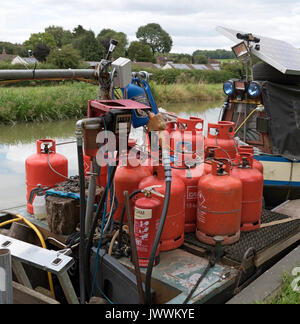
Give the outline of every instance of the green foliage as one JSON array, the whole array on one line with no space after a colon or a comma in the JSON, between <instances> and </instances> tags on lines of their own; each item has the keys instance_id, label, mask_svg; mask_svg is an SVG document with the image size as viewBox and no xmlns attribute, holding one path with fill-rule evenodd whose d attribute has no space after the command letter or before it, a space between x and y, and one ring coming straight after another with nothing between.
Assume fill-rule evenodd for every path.
<instances>
[{"instance_id":1,"label":"green foliage","mask_svg":"<svg viewBox=\"0 0 300 324\"><path fill-rule=\"evenodd\" d=\"M206 64L208 63L208 59L205 55L201 54L197 54L193 56L193 63L196 64Z\"/></svg>"},{"instance_id":2,"label":"green foliage","mask_svg":"<svg viewBox=\"0 0 300 324\"><path fill-rule=\"evenodd\" d=\"M144 26L139 27L138 32L137 30L136 36L138 39L144 43L149 45L152 50L153 53L169 53L172 47L173 43L171 36L164 30L162 28L159 24L153 23L151 23Z\"/></svg>"},{"instance_id":3,"label":"green foliage","mask_svg":"<svg viewBox=\"0 0 300 324\"><path fill-rule=\"evenodd\" d=\"M65 45L60 49L55 48L57 49L52 50L50 55L49 55L47 59L47 63L53 64L59 68L63 69L67 69L69 68L74 69L79 67L81 59L78 51L74 49L72 45L68 44L69 45Z\"/></svg>"},{"instance_id":4,"label":"green foliage","mask_svg":"<svg viewBox=\"0 0 300 324\"><path fill-rule=\"evenodd\" d=\"M26 49L23 45L10 43L11 42L0 42L0 55L2 52L4 48L7 54L23 56L27 56L28 54Z\"/></svg>"},{"instance_id":5,"label":"green foliage","mask_svg":"<svg viewBox=\"0 0 300 324\"><path fill-rule=\"evenodd\" d=\"M93 31L82 30L81 26L79 25L74 33L75 37L72 43L73 47L79 51L80 55L84 60L89 61L100 61L100 60L103 56L103 52L95 37L95 35Z\"/></svg>"},{"instance_id":6,"label":"green foliage","mask_svg":"<svg viewBox=\"0 0 300 324\"><path fill-rule=\"evenodd\" d=\"M285 273L283 276L282 281L282 285L281 289L278 294L274 297L270 299L265 302L256 302L256 304L300 304L300 296L299 292L297 292L293 291L291 284L292 284L293 279L295 279L291 274Z\"/></svg>"},{"instance_id":7,"label":"green foliage","mask_svg":"<svg viewBox=\"0 0 300 324\"><path fill-rule=\"evenodd\" d=\"M45 86L31 87L7 87L1 89L0 104L0 124L10 124L18 122L47 121L74 118L81 118L86 115L87 106L88 100L97 99L97 87L86 83L67 83L67 84L61 83L60 85L49 87Z\"/></svg>"},{"instance_id":8,"label":"green foliage","mask_svg":"<svg viewBox=\"0 0 300 324\"><path fill-rule=\"evenodd\" d=\"M37 60L41 62L45 62L48 55L49 55L50 51L49 47L44 44L38 44L35 48L33 52L33 55Z\"/></svg>"},{"instance_id":9,"label":"green foliage","mask_svg":"<svg viewBox=\"0 0 300 324\"><path fill-rule=\"evenodd\" d=\"M64 45L66 45L72 43L73 38L73 34L69 31L68 30L64 30L63 27L57 26L50 26L46 28L45 29L45 33L51 34L53 37L56 43L56 46L60 48Z\"/></svg>"},{"instance_id":10,"label":"green foliage","mask_svg":"<svg viewBox=\"0 0 300 324\"><path fill-rule=\"evenodd\" d=\"M185 71L173 69L166 70L152 70L152 80L159 84L171 84L179 82L182 83L200 82L215 83L222 83L228 79L232 78L232 74L227 71L215 71L211 70L209 71L189 70Z\"/></svg>"},{"instance_id":11,"label":"green foliage","mask_svg":"<svg viewBox=\"0 0 300 324\"><path fill-rule=\"evenodd\" d=\"M170 53L166 55L169 61L173 61L175 63L187 64L192 63L192 56L188 54L187 54Z\"/></svg>"},{"instance_id":12,"label":"green foliage","mask_svg":"<svg viewBox=\"0 0 300 324\"><path fill-rule=\"evenodd\" d=\"M118 44L114 51L113 56L115 59L126 56L126 48L128 44L128 39L126 34L122 32L117 32L111 29L104 29L97 35L97 40L99 44L103 49L105 53L108 51L111 38L112 39L118 40Z\"/></svg>"},{"instance_id":13,"label":"green foliage","mask_svg":"<svg viewBox=\"0 0 300 324\"><path fill-rule=\"evenodd\" d=\"M27 68L23 67L25 66L21 64L18 64L12 65L11 62L0 62L0 70L19 70L32 69L36 68L37 69L55 69L59 68L55 65L46 63L38 63L36 67L32 64L27 65Z\"/></svg>"},{"instance_id":14,"label":"green foliage","mask_svg":"<svg viewBox=\"0 0 300 324\"><path fill-rule=\"evenodd\" d=\"M235 57L232 51L228 51L223 49L217 49L215 50L196 50L193 54L193 56L203 55L207 58L214 59L231 59L235 58Z\"/></svg>"},{"instance_id":15,"label":"green foliage","mask_svg":"<svg viewBox=\"0 0 300 324\"><path fill-rule=\"evenodd\" d=\"M128 56L132 61L143 62L154 62L154 57L150 47L148 45L138 41L132 41L128 49Z\"/></svg>"},{"instance_id":16,"label":"green foliage","mask_svg":"<svg viewBox=\"0 0 300 324\"><path fill-rule=\"evenodd\" d=\"M34 33L36 34L31 34L30 39L24 42L24 46L25 46L33 50L39 45L41 44L45 44L47 47L51 49L56 47L56 43L54 38L51 34L47 33Z\"/></svg>"},{"instance_id":17,"label":"green foliage","mask_svg":"<svg viewBox=\"0 0 300 324\"><path fill-rule=\"evenodd\" d=\"M229 72L232 76L232 78L240 78L240 70L243 75L244 75L246 70L244 65L241 61L235 60L236 61L228 62L223 62L221 66L221 70L224 71Z\"/></svg>"}]
</instances>

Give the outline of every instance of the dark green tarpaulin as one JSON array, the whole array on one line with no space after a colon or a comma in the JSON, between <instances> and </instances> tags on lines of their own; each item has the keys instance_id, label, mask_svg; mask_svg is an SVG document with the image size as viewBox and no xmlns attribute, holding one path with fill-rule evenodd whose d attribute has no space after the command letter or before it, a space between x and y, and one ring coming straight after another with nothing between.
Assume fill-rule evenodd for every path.
<instances>
[{"instance_id":1,"label":"dark green tarpaulin","mask_svg":"<svg viewBox=\"0 0 300 324\"><path fill-rule=\"evenodd\" d=\"M263 100L266 112L270 119L270 135L273 154L280 155L292 161L300 161L300 86L282 85L269 82L263 82Z\"/></svg>"}]
</instances>

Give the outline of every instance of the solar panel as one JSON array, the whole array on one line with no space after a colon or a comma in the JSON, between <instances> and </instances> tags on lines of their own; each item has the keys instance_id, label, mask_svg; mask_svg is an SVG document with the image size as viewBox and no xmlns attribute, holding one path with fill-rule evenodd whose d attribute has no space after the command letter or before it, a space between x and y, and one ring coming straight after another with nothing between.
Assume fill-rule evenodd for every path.
<instances>
[{"instance_id":1,"label":"solar panel","mask_svg":"<svg viewBox=\"0 0 300 324\"><path fill-rule=\"evenodd\" d=\"M186 70L190 70L190 68L185 64L172 64L172 65L175 69Z\"/></svg>"},{"instance_id":2,"label":"solar panel","mask_svg":"<svg viewBox=\"0 0 300 324\"><path fill-rule=\"evenodd\" d=\"M258 50L253 47L251 51L254 55L275 68L285 74L300 75L300 50L288 43L284 41L274 39L261 36L254 34L254 36L260 38L260 49ZM237 33L247 34L244 32L235 30L223 27L217 27L216 30L231 40L236 43L241 41L236 37Z\"/></svg>"},{"instance_id":3,"label":"solar panel","mask_svg":"<svg viewBox=\"0 0 300 324\"><path fill-rule=\"evenodd\" d=\"M207 66L203 64L192 64L192 67L197 70L208 70Z\"/></svg>"}]
</instances>

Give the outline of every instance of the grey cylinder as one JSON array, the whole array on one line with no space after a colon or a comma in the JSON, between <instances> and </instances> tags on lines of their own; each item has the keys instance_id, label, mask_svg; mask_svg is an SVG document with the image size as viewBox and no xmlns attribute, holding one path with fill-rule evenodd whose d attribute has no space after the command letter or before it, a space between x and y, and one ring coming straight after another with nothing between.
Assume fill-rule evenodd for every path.
<instances>
[{"instance_id":1,"label":"grey cylinder","mask_svg":"<svg viewBox=\"0 0 300 324\"><path fill-rule=\"evenodd\" d=\"M13 304L13 297L12 278L12 274L11 257L10 250L6 249L0 249L0 304Z\"/></svg>"},{"instance_id":2,"label":"grey cylinder","mask_svg":"<svg viewBox=\"0 0 300 324\"><path fill-rule=\"evenodd\" d=\"M51 70L0 70L0 80L14 80L33 79L37 79L58 78L90 78L95 79L96 75L95 71L90 69L68 69L62 70L55 69Z\"/></svg>"}]
</instances>

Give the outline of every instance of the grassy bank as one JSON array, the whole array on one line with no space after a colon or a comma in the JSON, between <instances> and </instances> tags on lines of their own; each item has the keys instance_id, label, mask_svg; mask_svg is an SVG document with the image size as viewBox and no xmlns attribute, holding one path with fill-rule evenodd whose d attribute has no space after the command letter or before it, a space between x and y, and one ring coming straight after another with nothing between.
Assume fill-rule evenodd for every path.
<instances>
[{"instance_id":1,"label":"grassy bank","mask_svg":"<svg viewBox=\"0 0 300 324\"><path fill-rule=\"evenodd\" d=\"M282 286L280 290L277 295L268 300L264 302L258 302L255 304L300 304L300 296L299 292L297 292L293 291L292 286L292 282L295 278L289 274L287 273L283 275L282 282Z\"/></svg>"},{"instance_id":2,"label":"grassy bank","mask_svg":"<svg viewBox=\"0 0 300 324\"><path fill-rule=\"evenodd\" d=\"M68 83L50 87L48 86L24 87L6 87L0 88L0 122L5 124L17 122L44 121L58 120L81 117L86 111L88 99L89 100L97 97L97 87L93 85L81 83Z\"/></svg>"},{"instance_id":3,"label":"grassy bank","mask_svg":"<svg viewBox=\"0 0 300 324\"><path fill-rule=\"evenodd\" d=\"M80 118L86 114L87 104L88 100L96 99L98 90L97 86L84 83L63 83L49 87L50 86L4 87L0 87L0 123L5 124L10 124L18 122L26 122L37 121L39 122L72 118ZM205 83L160 85L153 83L151 86L158 105L162 106L168 103L215 101L219 101L223 98L222 84L203 84Z\"/></svg>"}]
</instances>

